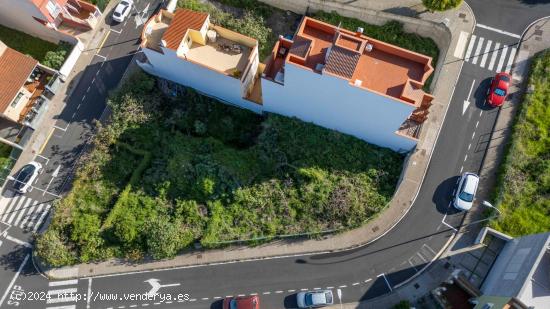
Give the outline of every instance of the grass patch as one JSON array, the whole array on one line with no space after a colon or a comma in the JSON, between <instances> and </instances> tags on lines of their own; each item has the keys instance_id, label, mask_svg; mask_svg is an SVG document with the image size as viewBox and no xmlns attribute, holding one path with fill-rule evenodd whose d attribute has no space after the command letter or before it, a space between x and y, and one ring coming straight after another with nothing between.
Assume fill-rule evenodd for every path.
<instances>
[{"instance_id":1,"label":"grass patch","mask_svg":"<svg viewBox=\"0 0 550 309\"><path fill-rule=\"evenodd\" d=\"M496 205L503 212L502 216L490 223L492 227L509 235L516 236L545 232L550 229L550 109L549 103L550 99L550 50L538 55L532 64L529 84L535 86L535 91L526 95L518 113L513 129L512 138L503 163L500 169L498 182L496 190Z\"/></svg>"},{"instance_id":2,"label":"grass patch","mask_svg":"<svg viewBox=\"0 0 550 309\"><path fill-rule=\"evenodd\" d=\"M56 70L61 67L73 46L66 42L60 42L60 44L55 44L7 27L0 25L0 40L5 43L8 47L12 48L39 61L39 62Z\"/></svg>"},{"instance_id":3,"label":"grass patch","mask_svg":"<svg viewBox=\"0 0 550 309\"><path fill-rule=\"evenodd\" d=\"M333 229L344 230L357 227L379 213L392 197L402 167L403 155L365 143L356 138L294 119L271 114L264 117L248 111L226 105L188 89L185 97L173 98L162 97L152 78L141 72L133 77L108 101L113 111L111 124L101 129L94 142L95 149L82 160L72 191L56 205L56 212L49 230L37 240L37 251L46 261L55 266L99 260L114 256L139 259L146 255L156 258L167 258L198 241L203 247L219 247L223 242L261 237L271 238L281 234L310 233Z\"/></svg>"},{"instance_id":4,"label":"grass patch","mask_svg":"<svg viewBox=\"0 0 550 309\"><path fill-rule=\"evenodd\" d=\"M0 143L0 168L2 168L6 167L11 160L9 158L10 155L12 150L12 147L6 144L2 143Z\"/></svg>"}]
</instances>

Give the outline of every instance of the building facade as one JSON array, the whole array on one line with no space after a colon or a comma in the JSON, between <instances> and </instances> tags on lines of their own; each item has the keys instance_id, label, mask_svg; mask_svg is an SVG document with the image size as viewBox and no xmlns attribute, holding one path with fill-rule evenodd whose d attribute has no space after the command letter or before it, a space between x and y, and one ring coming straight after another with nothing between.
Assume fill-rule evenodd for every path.
<instances>
[{"instance_id":1,"label":"building facade","mask_svg":"<svg viewBox=\"0 0 550 309\"><path fill-rule=\"evenodd\" d=\"M203 93L225 102L260 113L265 111L298 118L328 128L352 135L371 143L401 152L407 152L414 148L417 142L421 126L426 119L433 97L422 90L423 85L432 72L431 58L364 36L361 29L354 33L305 16L292 40L280 37L265 64L258 62L258 41L210 23L208 14L179 9L173 13L163 10L151 18L145 26L142 36L142 49L146 59L138 64L151 74L194 88Z\"/></svg>"},{"instance_id":2,"label":"building facade","mask_svg":"<svg viewBox=\"0 0 550 309\"><path fill-rule=\"evenodd\" d=\"M80 0L0 0L0 24L26 33L54 43L61 41L65 41L75 44L77 40L76 35L94 28L98 24L101 12L96 6L88 2Z\"/></svg>"}]
</instances>

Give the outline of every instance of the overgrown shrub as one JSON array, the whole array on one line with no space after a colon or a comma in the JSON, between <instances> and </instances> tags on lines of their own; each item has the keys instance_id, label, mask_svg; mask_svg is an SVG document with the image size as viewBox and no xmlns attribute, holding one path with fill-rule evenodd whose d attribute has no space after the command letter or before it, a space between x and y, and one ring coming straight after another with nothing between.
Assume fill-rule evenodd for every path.
<instances>
[{"instance_id":1,"label":"overgrown shrub","mask_svg":"<svg viewBox=\"0 0 550 309\"><path fill-rule=\"evenodd\" d=\"M49 67L57 70L60 69L70 52L73 47L71 44L64 42L60 42L60 43L55 51L48 51L45 56L43 61L41 63Z\"/></svg>"},{"instance_id":2,"label":"overgrown shrub","mask_svg":"<svg viewBox=\"0 0 550 309\"><path fill-rule=\"evenodd\" d=\"M510 145L506 153L505 158L500 170L495 197L497 206L503 214L491 223L492 227L512 236L520 236L530 234L546 232L550 229L550 120L550 67L550 50L538 55L532 63L529 84L535 88L534 92L527 94L522 103L514 125Z\"/></svg>"}]
</instances>

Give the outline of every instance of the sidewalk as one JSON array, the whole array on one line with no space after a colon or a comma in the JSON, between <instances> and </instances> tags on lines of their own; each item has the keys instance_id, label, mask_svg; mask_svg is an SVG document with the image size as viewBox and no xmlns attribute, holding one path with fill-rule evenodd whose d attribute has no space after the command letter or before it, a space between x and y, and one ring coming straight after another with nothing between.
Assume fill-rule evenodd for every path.
<instances>
[{"instance_id":1,"label":"sidewalk","mask_svg":"<svg viewBox=\"0 0 550 309\"><path fill-rule=\"evenodd\" d=\"M84 46L83 51L69 75L58 91L58 94L53 97L40 125L36 128L34 133L12 169L12 171L18 170L27 163L34 160L51 137L57 117L63 110L69 97L71 96L73 90L77 86L82 73L91 62L100 44L109 30L109 26L105 24L105 16L116 6L116 1L111 1L106 7L100 20L95 29L94 29L78 37Z\"/></svg>"},{"instance_id":2,"label":"sidewalk","mask_svg":"<svg viewBox=\"0 0 550 309\"><path fill-rule=\"evenodd\" d=\"M494 188L497 172L505 153L503 150L508 142L512 131L513 120L523 99L523 93L528 87L529 68L534 55L550 47L550 16L532 24L523 34L512 72L514 83L510 90L512 97L500 109L485 158L483 162L481 176L491 183L486 188ZM463 268L468 262L469 257L466 253L478 250L480 246L474 245L474 241L483 226L478 223L460 231L458 236L446 252L422 275L392 293L370 301L345 304L341 307L346 309L357 308L390 308L401 300L407 299L412 302L417 301L436 287L443 281L447 279L456 268ZM468 214L465 224L485 218L480 212L473 212ZM480 198L490 198L491 191L485 190L480 192ZM340 308L339 304L329 308L334 309Z\"/></svg>"},{"instance_id":3,"label":"sidewalk","mask_svg":"<svg viewBox=\"0 0 550 309\"><path fill-rule=\"evenodd\" d=\"M59 279L64 278L91 276L95 275L176 267L191 265L220 263L234 261L256 260L260 259L346 250L363 246L383 236L405 216L416 198L428 167L434 145L437 138L456 83L462 67L462 60L453 56L461 31L472 32L475 25L473 14L467 5L463 5L460 9L448 12L435 14L422 14L421 18L436 24L445 23L452 35L450 47L442 49L443 54L440 58L440 67L433 92L435 99L430 109L430 115L423 128L417 148L407 158L405 162L405 168L398 188L391 202L381 214L363 227L344 233L325 237L321 240L282 240L255 247L235 246L219 250L197 251L192 251L182 254L171 260L143 262L138 264L133 264L123 260L112 260L104 262L91 264L83 264L68 268L56 269L45 271L48 276ZM362 0L367 3L375 2Z\"/></svg>"}]
</instances>

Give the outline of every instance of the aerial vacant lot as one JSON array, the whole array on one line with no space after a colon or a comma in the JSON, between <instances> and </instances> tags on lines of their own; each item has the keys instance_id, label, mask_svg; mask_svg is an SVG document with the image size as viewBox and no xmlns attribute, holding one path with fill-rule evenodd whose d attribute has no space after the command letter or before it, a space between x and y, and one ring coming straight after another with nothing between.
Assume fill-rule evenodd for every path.
<instances>
[{"instance_id":1,"label":"aerial vacant lot","mask_svg":"<svg viewBox=\"0 0 550 309\"><path fill-rule=\"evenodd\" d=\"M378 214L392 197L402 166L403 155L368 144L358 139L294 119L274 115L262 116L223 104L190 90L176 99L162 96L152 77L139 73L108 101L113 111L111 124L101 129L95 141L95 149L83 159L71 192L57 206L52 225L38 241L38 253L54 266L103 259L116 256L138 259L147 255L157 258L171 257L181 250L199 242L204 247L218 247L228 241L265 237L270 238L283 234L312 233L327 230L343 230L356 227Z\"/></svg>"},{"instance_id":2,"label":"aerial vacant lot","mask_svg":"<svg viewBox=\"0 0 550 309\"><path fill-rule=\"evenodd\" d=\"M505 233L515 236L546 232L550 229L550 103L550 50L539 54L532 66L529 84L535 86L535 91L527 95L522 104L513 129L512 140L502 167L497 188L497 205L504 214L497 220L492 222L493 227Z\"/></svg>"}]
</instances>

